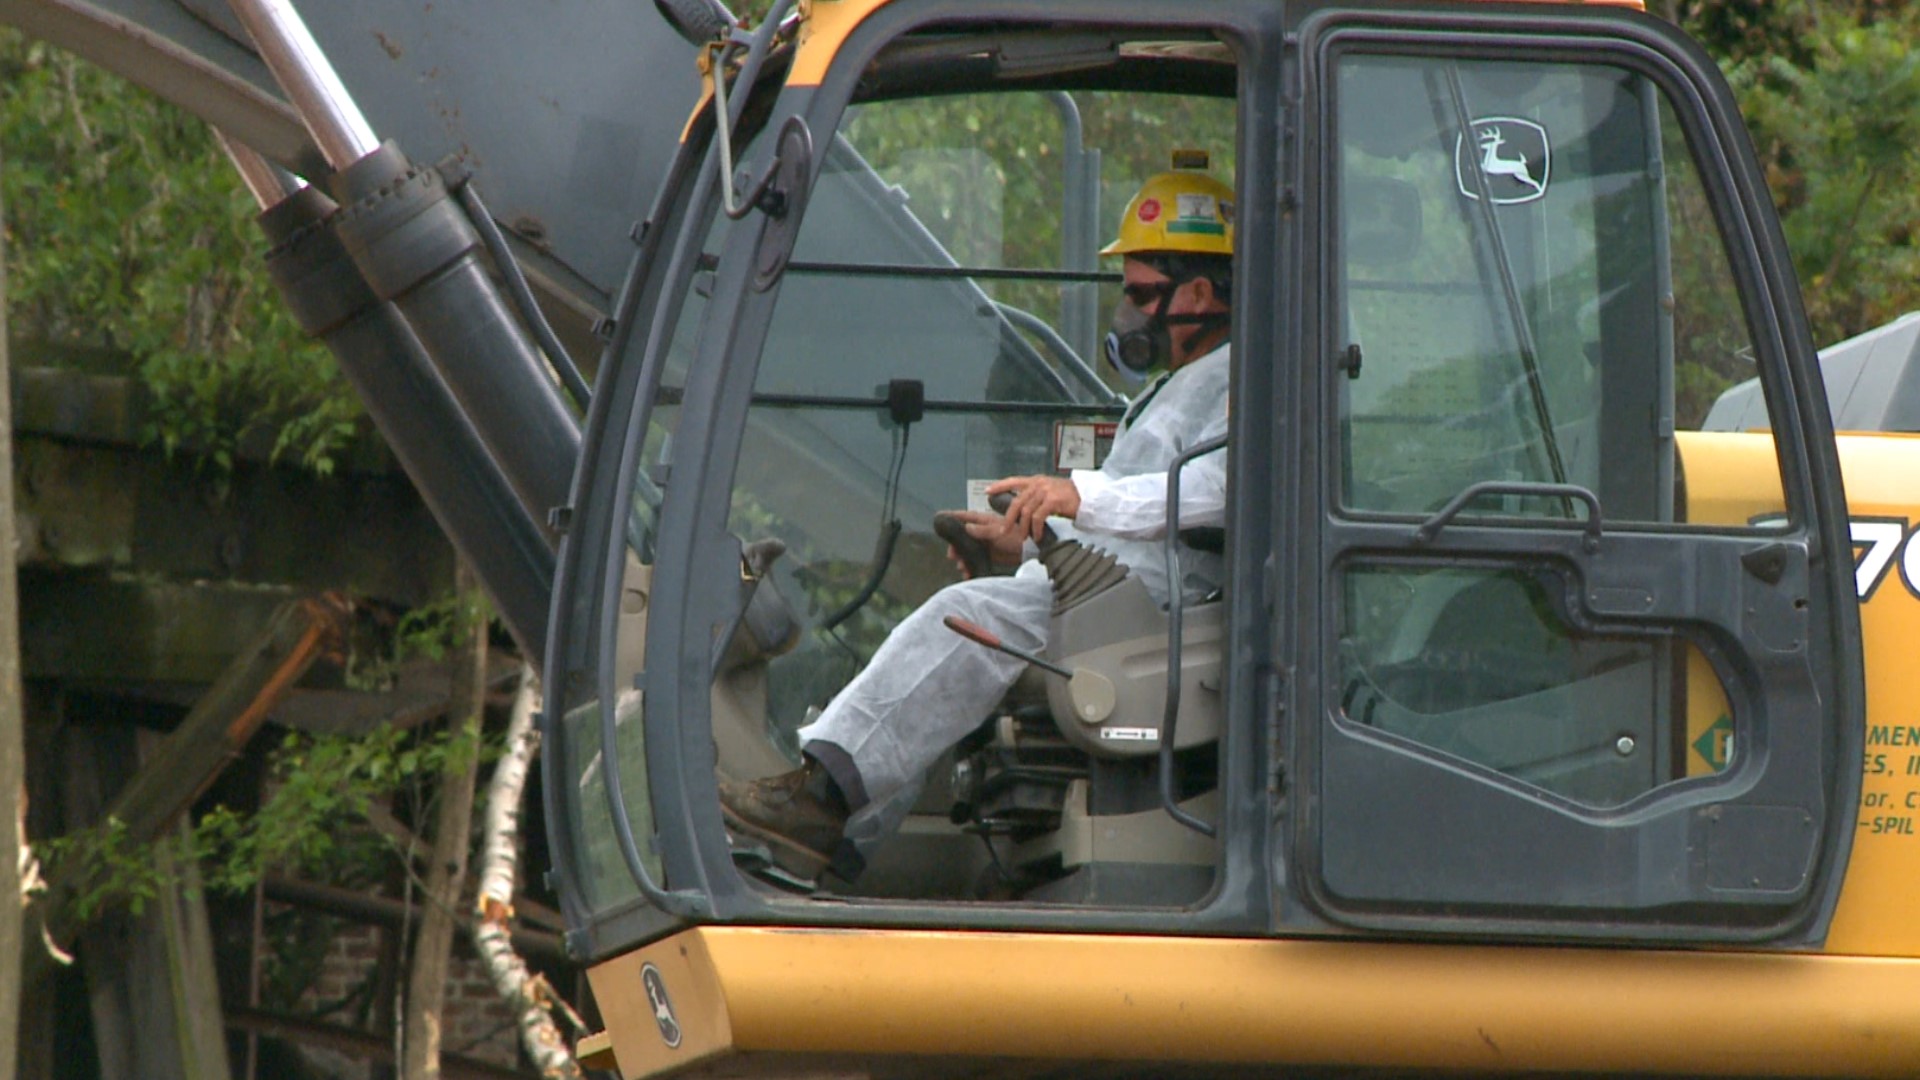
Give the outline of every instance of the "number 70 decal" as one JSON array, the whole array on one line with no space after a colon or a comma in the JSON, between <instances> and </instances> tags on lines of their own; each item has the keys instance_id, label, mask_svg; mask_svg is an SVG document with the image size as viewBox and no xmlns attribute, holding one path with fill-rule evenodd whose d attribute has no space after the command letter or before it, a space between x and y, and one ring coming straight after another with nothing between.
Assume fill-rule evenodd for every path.
<instances>
[{"instance_id":1,"label":"number 70 decal","mask_svg":"<svg viewBox=\"0 0 1920 1080\"><path fill-rule=\"evenodd\" d=\"M1863 602L1871 598L1898 563L1900 580L1909 593L1920 599L1920 527L1909 530L1908 518L1900 517L1855 517L1849 519L1851 541L1855 551L1855 579L1858 598ZM1780 514L1765 514L1749 520L1756 527L1785 520Z\"/></svg>"},{"instance_id":2,"label":"number 70 decal","mask_svg":"<svg viewBox=\"0 0 1920 1080\"><path fill-rule=\"evenodd\" d=\"M1920 540L1920 529L1909 530L1907 518L1850 518L1850 536L1856 551L1855 577L1857 594L1862 601L1868 600L1888 576L1898 561L1900 571L1899 576L1908 592L1920 598Z\"/></svg>"}]
</instances>

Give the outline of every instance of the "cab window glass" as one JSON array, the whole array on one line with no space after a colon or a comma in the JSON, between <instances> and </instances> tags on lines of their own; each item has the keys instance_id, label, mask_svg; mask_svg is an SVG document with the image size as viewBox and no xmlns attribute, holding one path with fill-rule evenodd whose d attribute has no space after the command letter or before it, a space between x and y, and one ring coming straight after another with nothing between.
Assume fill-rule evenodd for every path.
<instances>
[{"instance_id":1,"label":"cab window glass","mask_svg":"<svg viewBox=\"0 0 1920 1080\"><path fill-rule=\"evenodd\" d=\"M760 354L732 489L729 528L760 572L743 589L742 624L718 630L712 704L721 773L742 779L777 774L798 761L796 731L862 670L898 623L958 576L931 524L939 510L986 507L985 485L1000 478L1099 466L1142 379L1125 377L1102 359L1100 343L1120 294L1121 260L1099 256L1136 188L1169 167L1171 150L1204 150L1209 175L1231 186L1236 115L1232 98L1162 93L1018 91L880 100L850 106L831 138L818 138L822 163ZM1056 888L1100 854L1079 839L1104 808L1088 792L1099 763L1064 743L1050 711L1046 679L1033 670L897 805L859 841L878 865L833 889L854 894L963 898ZM1172 825L1176 837L1148 860L1179 862L1152 902L1182 902L1202 896L1213 871L1207 842ZM1165 618L1146 600L1138 635L1150 644L1165 640ZM1144 757L1125 766L1139 799L1157 798ZM754 872L752 842L736 839L736 862ZM1134 808L1170 825L1151 800ZM1205 659L1219 646L1203 640L1192 655ZM1049 899L1089 900L1091 896L1055 890Z\"/></svg>"},{"instance_id":2,"label":"cab window glass","mask_svg":"<svg viewBox=\"0 0 1920 1080\"><path fill-rule=\"evenodd\" d=\"M1346 362L1338 399L1345 433L1342 500L1354 510L1425 515L1480 481L1576 484L1597 495L1608 523L1746 524L1718 510L1696 515L1685 501L1688 458L1721 453L1715 439L1695 437L1716 395L1736 378L1751 377L1751 345L1724 252L1679 127L1656 87L1633 72L1596 65L1494 62L1379 56L1347 58L1339 76L1340 238L1346 269L1340 319L1358 362ZM1586 512L1568 499L1509 494L1469 506L1472 512L1567 518ZM1778 466L1762 462L1744 484L1757 511L1780 509Z\"/></svg>"},{"instance_id":3,"label":"cab window glass","mask_svg":"<svg viewBox=\"0 0 1920 1080\"><path fill-rule=\"evenodd\" d=\"M1585 521L1596 502L1607 528L1778 528L1783 497L1776 455L1764 437L1699 433L1712 397L1749 363L1752 349L1726 257L1674 114L1652 83L1633 72L1599 65L1499 62L1406 56L1347 56L1338 77L1338 247L1345 269L1337 316L1349 344L1335 388L1342 435L1340 500L1349 512L1428 517L1477 484L1498 486L1464 506L1448 526ZM1343 719L1585 805L1618 806L1662 784L1724 770L1733 723L1719 676L1685 637L1656 639L1597 632L1572 615L1582 582L1572 566L1448 565L1437 559L1359 557L1343 566L1339 582ZM1689 505L1690 476L1713 476L1714 500Z\"/></svg>"},{"instance_id":4,"label":"cab window glass","mask_svg":"<svg viewBox=\"0 0 1920 1080\"><path fill-rule=\"evenodd\" d=\"M1148 131L1178 130L1210 151L1212 174L1232 183L1233 102L1169 95L1086 92L971 95L876 102L852 107L829 145L764 347L734 492L733 531L743 538L777 536L786 548L776 579L813 625L798 650L778 663L773 712L789 729L856 671L892 624L954 576L928 523L937 510L981 505L983 484L1007 476L1059 471L1062 427L1098 429L1097 455L1135 387L1100 359L1098 340L1119 293L1117 260L1097 257L1127 199L1143 178L1167 167L1168 144ZM823 627L857 595L884 561L878 589L845 620ZM902 425L901 396L919 396L924 414ZM901 531L888 558L883 539L897 519Z\"/></svg>"}]
</instances>

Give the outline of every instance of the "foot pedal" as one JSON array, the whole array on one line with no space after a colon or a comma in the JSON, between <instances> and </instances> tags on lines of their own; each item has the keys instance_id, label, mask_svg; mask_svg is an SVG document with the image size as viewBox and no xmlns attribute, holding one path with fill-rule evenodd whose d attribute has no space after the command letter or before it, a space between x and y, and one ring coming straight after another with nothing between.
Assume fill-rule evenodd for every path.
<instances>
[{"instance_id":1,"label":"foot pedal","mask_svg":"<svg viewBox=\"0 0 1920 1080\"><path fill-rule=\"evenodd\" d=\"M794 875L780 866L767 846L730 833L729 840L733 862L740 871L785 891L803 895L814 895L819 891L817 882Z\"/></svg>"}]
</instances>

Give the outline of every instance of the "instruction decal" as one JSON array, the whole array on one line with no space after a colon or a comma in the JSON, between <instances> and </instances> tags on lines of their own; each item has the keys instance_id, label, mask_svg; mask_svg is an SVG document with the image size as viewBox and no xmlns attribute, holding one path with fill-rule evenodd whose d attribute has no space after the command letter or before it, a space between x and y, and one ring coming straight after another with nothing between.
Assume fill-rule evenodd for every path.
<instances>
[{"instance_id":1,"label":"instruction decal","mask_svg":"<svg viewBox=\"0 0 1920 1080\"><path fill-rule=\"evenodd\" d=\"M1118 431L1118 424L1110 421L1091 422L1060 422L1055 424L1054 439L1054 465L1056 470L1063 472L1076 469L1097 469L1103 465Z\"/></svg>"}]
</instances>

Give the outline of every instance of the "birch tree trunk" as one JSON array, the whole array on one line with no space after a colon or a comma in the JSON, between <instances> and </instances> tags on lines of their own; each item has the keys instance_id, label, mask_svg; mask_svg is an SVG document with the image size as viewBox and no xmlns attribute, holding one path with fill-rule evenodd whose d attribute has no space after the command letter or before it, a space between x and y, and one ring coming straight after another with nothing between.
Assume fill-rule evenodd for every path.
<instances>
[{"instance_id":1,"label":"birch tree trunk","mask_svg":"<svg viewBox=\"0 0 1920 1080\"><path fill-rule=\"evenodd\" d=\"M481 725L484 711L487 640L485 616L476 612L466 628L467 640L455 659L448 719L456 734L441 782L429 864L423 890L419 929L412 954L406 996L402 1080L439 1080L444 996L460 893L466 877ZM461 597L475 596L476 584L464 561L456 577Z\"/></svg>"},{"instance_id":2,"label":"birch tree trunk","mask_svg":"<svg viewBox=\"0 0 1920 1080\"><path fill-rule=\"evenodd\" d=\"M555 1006L566 1009L543 978L531 973L523 959L514 952L510 940L510 922L516 889L521 798L528 772L538 751L540 735L531 722L539 707L537 679L529 672L523 679L514 703L505 750L493 773L486 806L477 901L479 924L474 935L475 946L499 993L518 1009L521 1043L543 1077L553 1080L579 1080L582 1074L549 1010Z\"/></svg>"}]
</instances>

